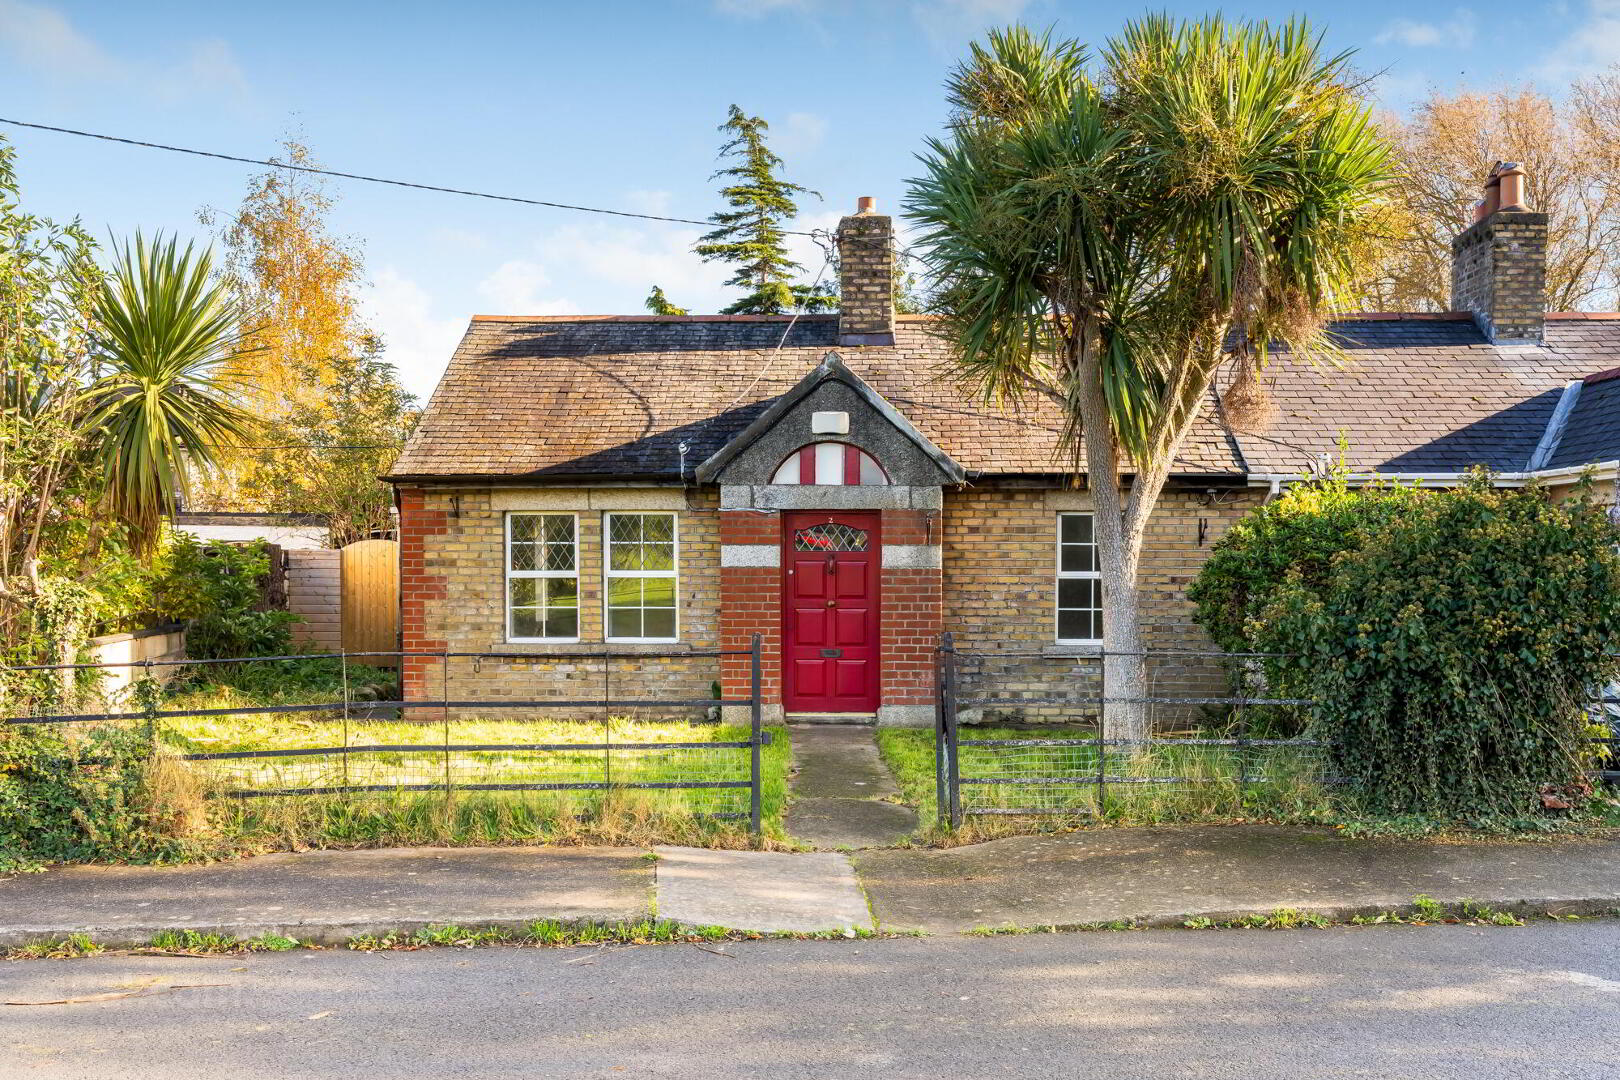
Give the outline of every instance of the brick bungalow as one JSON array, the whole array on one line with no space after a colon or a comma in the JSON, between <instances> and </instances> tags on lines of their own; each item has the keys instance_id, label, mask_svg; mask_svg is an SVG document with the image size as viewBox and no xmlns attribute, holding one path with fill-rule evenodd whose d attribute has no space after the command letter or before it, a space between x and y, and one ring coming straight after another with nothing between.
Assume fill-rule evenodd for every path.
<instances>
[{"instance_id":1,"label":"brick bungalow","mask_svg":"<svg viewBox=\"0 0 1620 1080\"><path fill-rule=\"evenodd\" d=\"M746 696L747 661L684 654L745 647L753 633L764 635L766 720L828 715L910 726L932 722L934 645L950 629L963 651L985 656L974 675L1010 693L1041 693L1089 676L1107 610L1096 573L1089 494L1071 480L1058 449L1062 418L1045 399L1006 409L970 400L949 377L947 348L924 316L896 315L891 295L891 222L866 201L839 225L842 312L799 316L475 316L392 475L400 512L403 649L490 653L474 666L407 661L406 694L420 698L568 699L601 689L601 650L661 655L615 668L619 697ZM1620 458L1620 315L1552 314L1541 310L1547 216L1500 197L1494 174L1479 220L1454 242L1454 313L1347 315L1333 326L1353 362L1340 371L1278 361L1263 375L1273 407L1242 424L1222 410L1225 372L1186 445L1150 526L1142 563L1148 641L1156 648L1207 648L1184 596L1212 544L1235 519L1336 455L1342 435L1356 472L1453 484L1469 466L1489 465L1503 484L1571 485L1585 469L1610 482ZM499 659L541 650L562 660ZM1180 679L1173 664L1154 677Z\"/></svg>"}]
</instances>

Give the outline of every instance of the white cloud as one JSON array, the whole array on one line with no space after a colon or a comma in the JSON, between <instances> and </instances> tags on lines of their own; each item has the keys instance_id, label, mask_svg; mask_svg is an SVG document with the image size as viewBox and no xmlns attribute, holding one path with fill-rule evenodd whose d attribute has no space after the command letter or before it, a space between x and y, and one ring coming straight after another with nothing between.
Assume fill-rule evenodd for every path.
<instances>
[{"instance_id":1,"label":"white cloud","mask_svg":"<svg viewBox=\"0 0 1620 1080\"><path fill-rule=\"evenodd\" d=\"M79 32L64 15L52 8L13 0L0 0L0 41L19 63L49 71L93 71L111 68L115 64L95 42Z\"/></svg>"},{"instance_id":2,"label":"white cloud","mask_svg":"<svg viewBox=\"0 0 1620 1080\"><path fill-rule=\"evenodd\" d=\"M1425 48L1440 47L1456 49L1467 49L1473 46L1477 30L1477 18L1470 9L1460 8L1455 10L1450 19L1440 22L1422 22L1404 18L1397 18L1388 23L1374 39L1376 44L1395 44L1410 48Z\"/></svg>"},{"instance_id":3,"label":"white cloud","mask_svg":"<svg viewBox=\"0 0 1620 1080\"><path fill-rule=\"evenodd\" d=\"M625 201L628 209L641 213L670 216L673 194L666 190L633 190L626 193Z\"/></svg>"},{"instance_id":4,"label":"white cloud","mask_svg":"<svg viewBox=\"0 0 1620 1080\"><path fill-rule=\"evenodd\" d=\"M1584 20L1565 38L1550 48L1539 66L1539 73L1544 79L1557 82L1598 72L1620 61L1620 0L1589 0Z\"/></svg>"},{"instance_id":5,"label":"white cloud","mask_svg":"<svg viewBox=\"0 0 1620 1080\"><path fill-rule=\"evenodd\" d=\"M579 308L571 301L543 296L544 292L551 282L551 277L542 266L530 260L512 259L503 263L475 287L476 291L493 305L491 313L537 315L579 314Z\"/></svg>"},{"instance_id":6,"label":"white cloud","mask_svg":"<svg viewBox=\"0 0 1620 1080\"><path fill-rule=\"evenodd\" d=\"M809 153L819 147L824 140L828 129L828 121L823 115L807 112L794 112L789 114L781 124L771 127L771 143L778 152L791 156Z\"/></svg>"},{"instance_id":7,"label":"white cloud","mask_svg":"<svg viewBox=\"0 0 1620 1080\"><path fill-rule=\"evenodd\" d=\"M731 16L749 18L758 18L781 12L795 12L808 13L818 6L814 0L714 0L714 8L718 13Z\"/></svg>"},{"instance_id":8,"label":"white cloud","mask_svg":"<svg viewBox=\"0 0 1620 1080\"><path fill-rule=\"evenodd\" d=\"M397 368L406 387L424 401L437 382L466 327L466 318L437 318L432 315L433 300L420 285L402 275L392 266L385 266L360 298L365 320L384 338L386 359Z\"/></svg>"},{"instance_id":9,"label":"white cloud","mask_svg":"<svg viewBox=\"0 0 1620 1080\"><path fill-rule=\"evenodd\" d=\"M127 57L115 55L77 28L68 17L54 7L17 0L0 0L0 52L8 53L16 64L39 70L57 82L146 94L166 103L201 95L240 99L248 90L247 80L228 43L216 37L180 43L177 55Z\"/></svg>"},{"instance_id":10,"label":"white cloud","mask_svg":"<svg viewBox=\"0 0 1620 1080\"><path fill-rule=\"evenodd\" d=\"M910 8L913 16L937 48L954 49L966 38L975 36L985 29L1018 21L1030 5L1031 0L914 0Z\"/></svg>"}]
</instances>

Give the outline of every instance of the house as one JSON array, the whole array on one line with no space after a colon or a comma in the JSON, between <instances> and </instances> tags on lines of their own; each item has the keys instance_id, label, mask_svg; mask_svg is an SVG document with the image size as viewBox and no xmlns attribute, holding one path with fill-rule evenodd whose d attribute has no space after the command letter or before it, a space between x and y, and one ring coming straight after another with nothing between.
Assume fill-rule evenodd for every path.
<instances>
[{"instance_id":1,"label":"house","mask_svg":"<svg viewBox=\"0 0 1620 1080\"><path fill-rule=\"evenodd\" d=\"M964 654L964 678L1027 698L1068 691L1092 669L1107 608L1097 575L1090 502L1059 451L1062 417L1043 399L1004 408L972 400L950 377L947 348L925 316L896 315L891 295L892 224L866 201L839 225L842 309L836 316L475 316L392 475L401 515L403 648L491 654L470 665L413 657L405 665L407 695L575 699L610 676L645 698L706 696L718 680L727 699L747 694L749 658L706 655L763 637L766 719L833 716L912 726L932 723L936 643L951 630ZM1211 545L1235 519L1337 454L1342 436L1356 472L1452 483L1476 463L1498 470L1504 485L1540 478L1567 487L1587 468L1612 481L1620 454L1620 315L1555 315L1541 310L1547 219L1514 199L1488 207L1455 244L1455 314L1346 316L1333 326L1352 362L1342 371L1278 361L1264 373L1275 409L1246 428L1222 413L1225 372L1182 452L1149 529L1142 564L1147 639L1156 648L1208 648L1184 594ZM1182 660L1151 671L1154 687L1218 676ZM588 660L604 649L650 655L644 664Z\"/></svg>"}]
</instances>

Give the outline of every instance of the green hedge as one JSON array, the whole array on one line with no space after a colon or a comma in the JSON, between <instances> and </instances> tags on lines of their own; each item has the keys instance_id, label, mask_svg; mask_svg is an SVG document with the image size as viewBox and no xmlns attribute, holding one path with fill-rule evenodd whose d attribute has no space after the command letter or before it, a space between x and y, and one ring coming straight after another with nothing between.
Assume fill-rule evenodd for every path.
<instances>
[{"instance_id":1,"label":"green hedge","mask_svg":"<svg viewBox=\"0 0 1620 1080\"><path fill-rule=\"evenodd\" d=\"M1367 814L1472 823L1528 819L1541 811L1543 791L1580 795L1589 723L1585 699L1615 671L1610 653L1620 647L1620 560L1615 556L1616 530L1585 489L1561 504L1539 488L1499 489L1482 473L1455 491L1386 487L1351 490L1342 474L1301 486L1239 523L1223 538L1192 591L1201 621L1222 647L1290 654L1267 663L1267 675L1277 691L1317 701L1309 719L1311 733L1330 741L1336 769L1353 782L1351 797Z\"/></svg>"}]
</instances>

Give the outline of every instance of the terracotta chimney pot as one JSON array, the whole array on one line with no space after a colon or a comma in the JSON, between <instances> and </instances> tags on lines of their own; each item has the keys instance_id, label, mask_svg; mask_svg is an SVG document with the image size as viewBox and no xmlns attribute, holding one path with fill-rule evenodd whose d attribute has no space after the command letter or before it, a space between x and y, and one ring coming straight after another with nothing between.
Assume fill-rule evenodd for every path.
<instances>
[{"instance_id":1,"label":"terracotta chimney pot","mask_svg":"<svg viewBox=\"0 0 1620 1080\"><path fill-rule=\"evenodd\" d=\"M874 197L864 196L857 199L857 213L862 214L869 214L875 212L876 205L876 201Z\"/></svg>"},{"instance_id":2,"label":"terracotta chimney pot","mask_svg":"<svg viewBox=\"0 0 1620 1080\"><path fill-rule=\"evenodd\" d=\"M1500 207L1500 196L1499 177L1494 168L1484 187L1484 198L1482 204L1482 217L1488 217L1496 212Z\"/></svg>"},{"instance_id":3,"label":"terracotta chimney pot","mask_svg":"<svg viewBox=\"0 0 1620 1080\"><path fill-rule=\"evenodd\" d=\"M1530 209L1524 199L1524 183L1525 173L1519 163L1503 163L1498 174L1499 209L1505 211L1525 212Z\"/></svg>"}]
</instances>

